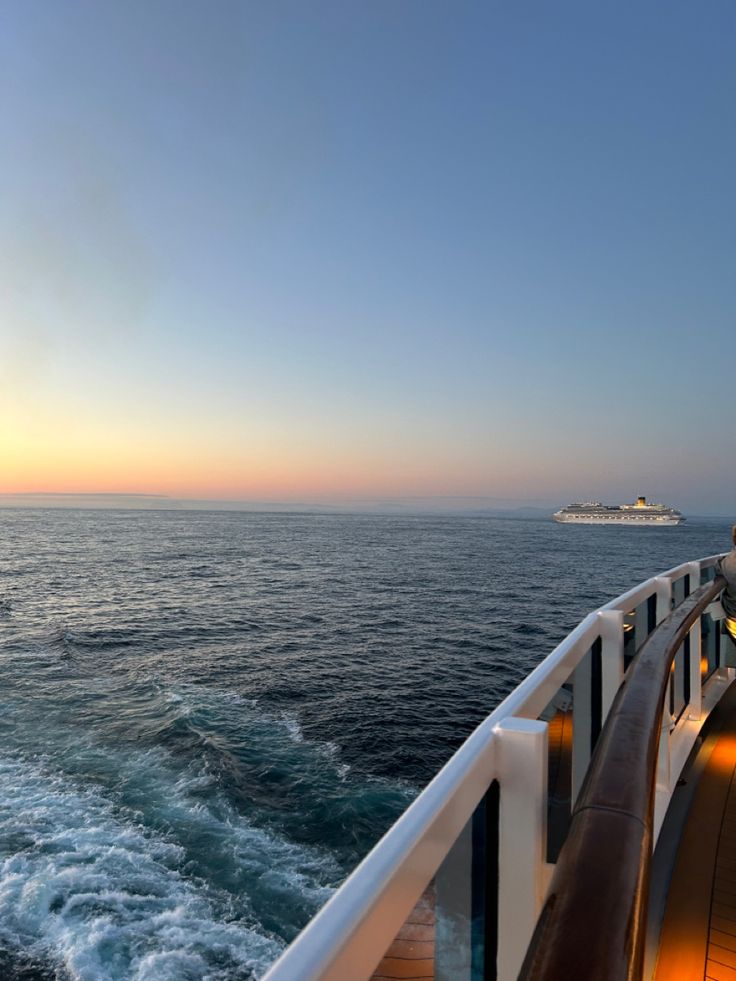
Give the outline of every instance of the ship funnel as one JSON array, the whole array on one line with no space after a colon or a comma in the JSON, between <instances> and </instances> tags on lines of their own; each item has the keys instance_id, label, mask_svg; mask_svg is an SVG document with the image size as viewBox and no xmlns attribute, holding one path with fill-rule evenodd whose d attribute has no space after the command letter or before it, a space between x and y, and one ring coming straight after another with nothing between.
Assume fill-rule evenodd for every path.
<instances>
[{"instance_id":1,"label":"ship funnel","mask_svg":"<svg viewBox=\"0 0 736 981\"><path fill-rule=\"evenodd\" d=\"M637 497L636 506L639 507L645 507L646 505L646 497L644 496L639 496Z\"/></svg>"}]
</instances>

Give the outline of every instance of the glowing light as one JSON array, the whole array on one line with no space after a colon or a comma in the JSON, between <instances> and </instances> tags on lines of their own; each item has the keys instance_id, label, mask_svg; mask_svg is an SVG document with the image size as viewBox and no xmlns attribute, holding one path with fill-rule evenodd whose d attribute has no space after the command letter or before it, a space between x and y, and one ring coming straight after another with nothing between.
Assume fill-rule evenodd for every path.
<instances>
[{"instance_id":1,"label":"glowing light","mask_svg":"<svg viewBox=\"0 0 736 981\"><path fill-rule=\"evenodd\" d=\"M734 642L736 642L736 618L730 617L726 617L724 622L726 631Z\"/></svg>"}]
</instances>

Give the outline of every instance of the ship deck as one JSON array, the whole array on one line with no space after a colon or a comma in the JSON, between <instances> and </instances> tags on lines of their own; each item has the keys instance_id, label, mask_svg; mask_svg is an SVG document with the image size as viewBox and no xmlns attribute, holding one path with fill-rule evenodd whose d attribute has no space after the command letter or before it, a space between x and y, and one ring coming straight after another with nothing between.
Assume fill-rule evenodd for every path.
<instances>
[{"instance_id":1,"label":"ship deck","mask_svg":"<svg viewBox=\"0 0 736 981\"><path fill-rule=\"evenodd\" d=\"M736 688L733 684L709 719L701 745L681 783L679 807L675 804L671 821L665 824L653 874L662 881L654 883L650 910L651 932L645 977L655 981L736 981ZM435 890L430 886L417 904L372 976L372 981L429 981L435 978ZM564 739L568 714L558 712L550 724L552 745Z\"/></svg>"},{"instance_id":2,"label":"ship deck","mask_svg":"<svg viewBox=\"0 0 736 981\"><path fill-rule=\"evenodd\" d=\"M371 981L431 981L435 980L435 889L430 885L417 903L373 974Z\"/></svg>"},{"instance_id":3,"label":"ship deck","mask_svg":"<svg viewBox=\"0 0 736 981\"><path fill-rule=\"evenodd\" d=\"M709 721L708 729L697 756L683 777L682 790L688 798L666 899L652 981L702 981L736 981L736 685L732 685Z\"/></svg>"}]
</instances>

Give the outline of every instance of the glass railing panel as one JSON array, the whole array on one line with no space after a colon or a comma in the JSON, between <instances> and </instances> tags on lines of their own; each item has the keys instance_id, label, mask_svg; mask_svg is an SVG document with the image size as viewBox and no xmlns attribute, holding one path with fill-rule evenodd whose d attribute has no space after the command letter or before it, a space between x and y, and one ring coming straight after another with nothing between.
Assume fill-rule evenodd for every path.
<instances>
[{"instance_id":1,"label":"glass railing panel","mask_svg":"<svg viewBox=\"0 0 736 981\"><path fill-rule=\"evenodd\" d=\"M675 720L679 719L689 702L690 674L689 664L690 652L690 640L688 636L678 650L672 665L670 692L670 712Z\"/></svg>"},{"instance_id":2,"label":"glass railing panel","mask_svg":"<svg viewBox=\"0 0 736 981\"><path fill-rule=\"evenodd\" d=\"M403 924L375 971L373 978L419 978L437 981L485 981L496 976L498 896L499 786L495 780L460 834L431 882Z\"/></svg>"},{"instance_id":3,"label":"glass railing panel","mask_svg":"<svg viewBox=\"0 0 736 981\"><path fill-rule=\"evenodd\" d=\"M720 664L724 667L736 668L736 646L725 628L725 620L720 620L720 626L721 630L720 635Z\"/></svg>"},{"instance_id":4,"label":"glass railing panel","mask_svg":"<svg viewBox=\"0 0 736 981\"><path fill-rule=\"evenodd\" d=\"M548 727L547 857L547 862L555 862L568 831L571 816L573 779L572 775L573 759L573 712L574 682L572 679L559 689L539 717Z\"/></svg>"},{"instance_id":5,"label":"glass railing panel","mask_svg":"<svg viewBox=\"0 0 736 981\"><path fill-rule=\"evenodd\" d=\"M499 785L495 782L479 805L435 877L436 898L436 940L435 981L482 981L487 977L495 976L498 891L498 851Z\"/></svg>"},{"instance_id":6,"label":"glass railing panel","mask_svg":"<svg viewBox=\"0 0 736 981\"><path fill-rule=\"evenodd\" d=\"M635 655L656 627L657 623L656 610L656 596L652 595L644 600L634 608L625 614L623 627L624 633L624 671L628 668Z\"/></svg>"},{"instance_id":7,"label":"glass railing panel","mask_svg":"<svg viewBox=\"0 0 736 981\"><path fill-rule=\"evenodd\" d=\"M703 683L720 667L720 648L719 625L708 612L701 616L701 682Z\"/></svg>"},{"instance_id":8,"label":"glass railing panel","mask_svg":"<svg viewBox=\"0 0 736 981\"><path fill-rule=\"evenodd\" d=\"M602 684L602 642L599 637L586 652L566 683L561 686L539 717L548 727L547 841L546 858L547 862L555 862L568 833L572 810L603 727L602 705L603 701Z\"/></svg>"},{"instance_id":9,"label":"glass railing panel","mask_svg":"<svg viewBox=\"0 0 736 981\"><path fill-rule=\"evenodd\" d=\"M672 582L672 594L673 608L679 606L690 593L690 579L689 575L684 575Z\"/></svg>"}]
</instances>

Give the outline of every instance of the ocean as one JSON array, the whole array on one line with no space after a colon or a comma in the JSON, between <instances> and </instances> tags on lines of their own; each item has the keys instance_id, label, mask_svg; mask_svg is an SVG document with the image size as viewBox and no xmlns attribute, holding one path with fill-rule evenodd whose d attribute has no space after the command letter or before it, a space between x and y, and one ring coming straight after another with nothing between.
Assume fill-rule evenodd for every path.
<instances>
[{"instance_id":1,"label":"ocean","mask_svg":"<svg viewBox=\"0 0 736 981\"><path fill-rule=\"evenodd\" d=\"M481 719L592 609L660 570L731 547L729 521L700 519L672 528L614 528L499 518L169 511L0 510L0 978L17 981L241 981L259 977Z\"/></svg>"}]
</instances>

